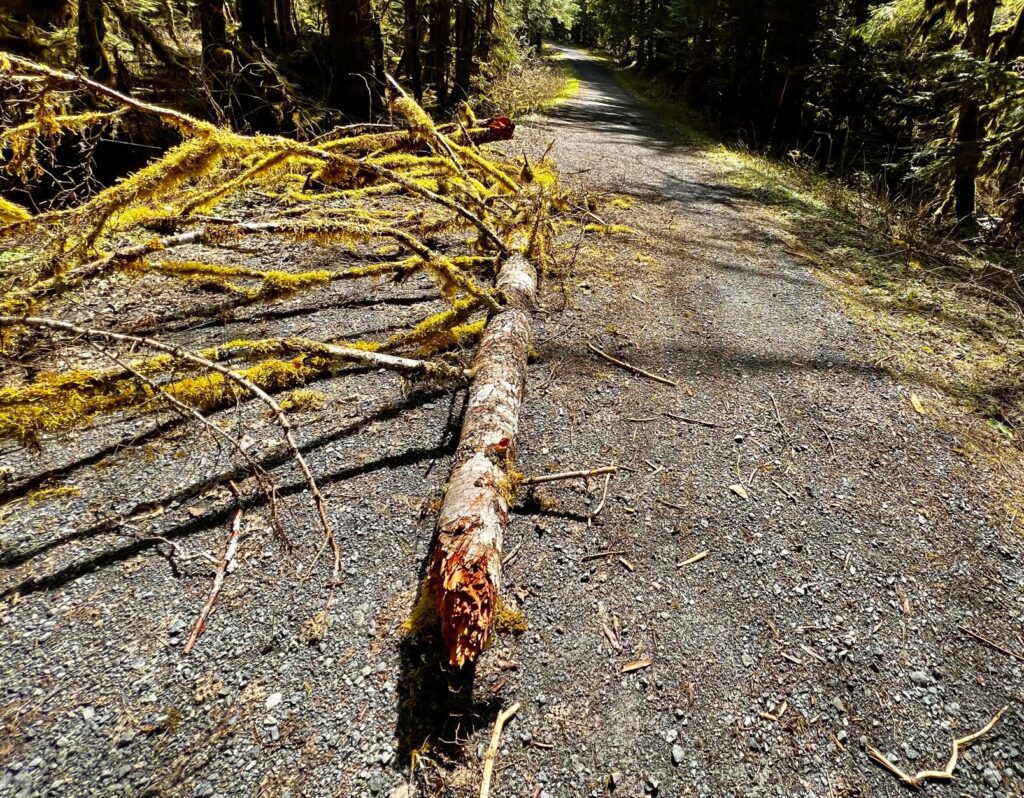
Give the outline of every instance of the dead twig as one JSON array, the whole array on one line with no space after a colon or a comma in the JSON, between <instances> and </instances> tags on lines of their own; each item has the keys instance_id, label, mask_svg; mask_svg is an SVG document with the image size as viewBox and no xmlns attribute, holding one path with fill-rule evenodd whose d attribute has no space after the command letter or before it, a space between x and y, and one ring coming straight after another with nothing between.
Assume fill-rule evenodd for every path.
<instances>
[{"instance_id":1,"label":"dead twig","mask_svg":"<svg viewBox=\"0 0 1024 798\"><path fill-rule=\"evenodd\" d=\"M1004 705L982 729L970 735L954 740L949 760L943 770L921 771L913 775L908 774L895 765L876 748L870 745L865 746L868 756L899 779L901 783L916 789L929 780L951 780L958 762L960 750L970 745L991 731L1009 707Z\"/></svg>"},{"instance_id":2,"label":"dead twig","mask_svg":"<svg viewBox=\"0 0 1024 798\"><path fill-rule=\"evenodd\" d=\"M578 478L587 478L600 475L609 475L617 473L617 467L612 465L589 470L571 471L523 478L521 485L534 485L563 480Z\"/></svg>"},{"instance_id":3,"label":"dead twig","mask_svg":"<svg viewBox=\"0 0 1024 798\"><path fill-rule=\"evenodd\" d=\"M681 562L677 563L677 567L681 567L701 561L709 555L710 550L704 550L696 554Z\"/></svg>"},{"instance_id":4,"label":"dead twig","mask_svg":"<svg viewBox=\"0 0 1024 798\"><path fill-rule=\"evenodd\" d=\"M609 486L612 475L610 473L606 475L601 498L599 503L588 519L588 526L593 520L601 512L605 505L607 498Z\"/></svg>"},{"instance_id":5,"label":"dead twig","mask_svg":"<svg viewBox=\"0 0 1024 798\"><path fill-rule=\"evenodd\" d=\"M614 556L626 555L624 554L628 553L624 550L615 550L613 551L609 551L588 555L581 557L580 561L583 562Z\"/></svg>"},{"instance_id":6,"label":"dead twig","mask_svg":"<svg viewBox=\"0 0 1024 798\"><path fill-rule=\"evenodd\" d=\"M776 419L783 434L788 438L790 435L788 430L781 416L780 410L776 400L773 394L769 393L769 397L772 403Z\"/></svg>"},{"instance_id":7,"label":"dead twig","mask_svg":"<svg viewBox=\"0 0 1024 798\"><path fill-rule=\"evenodd\" d=\"M827 441L832 455L833 460L837 458L837 454L835 446L832 438L828 431L823 427L817 424L813 425L825 435Z\"/></svg>"},{"instance_id":8,"label":"dead twig","mask_svg":"<svg viewBox=\"0 0 1024 798\"><path fill-rule=\"evenodd\" d=\"M243 512L240 507L235 510L232 521L231 530L222 555L218 563L211 590L183 650L183 654L190 654L206 627L206 623L213 610L215 603L223 585L227 571L236 555L241 535Z\"/></svg>"},{"instance_id":9,"label":"dead twig","mask_svg":"<svg viewBox=\"0 0 1024 798\"><path fill-rule=\"evenodd\" d=\"M775 487L781 492L787 496L794 504L797 503L797 497L792 493L784 488L784 487L774 480L770 480L771 484Z\"/></svg>"},{"instance_id":10,"label":"dead twig","mask_svg":"<svg viewBox=\"0 0 1024 798\"><path fill-rule=\"evenodd\" d=\"M670 412L666 412L665 415L672 419L682 421L686 423L712 428L716 428L720 425L714 423L699 419L684 416L676 414Z\"/></svg>"},{"instance_id":11,"label":"dead twig","mask_svg":"<svg viewBox=\"0 0 1024 798\"><path fill-rule=\"evenodd\" d=\"M198 410L169 393L153 380L113 353L100 347L94 342L90 342L95 350L151 389L155 396L168 403L182 418L195 420L217 438L224 441L244 460L251 470L256 481L267 500L275 534L285 549L291 551L291 543L280 521L279 500L276 484L262 465L246 451L241 441L230 435Z\"/></svg>"},{"instance_id":12,"label":"dead twig","mask_svg":"<svg viewBox=\"0 0 1024 798\"><path fill-rule=\"evenodd\" d=\"M631 364L625 361L620 360L610 355L592 344L588 341L587 346L589 350L600 357L617 366L633 373L672 387L677 387L678 383L669 379L647 371Z\"/></svg>"},{"instance_id":13,"label":"dead twig","mask_svg":"<svg viewBox=\"0 0 1024 798\"><path fill-rule=\"evenodd\" d=\"M518 702L499 713L496 719L489 746L484 756L484 765L479 798L488 798L490 790L490 784L502 730L504 726L519 710L520 706Z\"/></svg>"},{"instance_id":14,"label":"dead twig","mask_svg":"<svg viewBox=\"0 0 1024 798\"><path fill-rule=\"evenodd\" d=\"M988 637L961 625L958 627L962 633L975 640L993 649L1018 661L1024 662L1024 656L1010 650Z\"/></svg>"}]
</instances>

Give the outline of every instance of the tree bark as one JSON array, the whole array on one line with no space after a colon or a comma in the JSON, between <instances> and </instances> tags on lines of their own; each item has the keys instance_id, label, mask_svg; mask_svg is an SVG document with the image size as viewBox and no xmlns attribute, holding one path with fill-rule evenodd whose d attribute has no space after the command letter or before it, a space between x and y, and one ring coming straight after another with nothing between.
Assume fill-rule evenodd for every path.
<instances>
[{"instance_id":1,"label":"tree bark","mask_svg":"<svg viewBox=\"0 0 1024 798\"><path fill-rule=\"evenodd\" d=\"M441 617L442 634L451 665L461 666L474 660L489 640L500 583L502 543L508 522L510 493L509 480L521 406L525 391L527 358L531 332L530 313L536 297L536 271L526 258L517 254L508 259L498 273L497 286L507 297L507 304L490 318L474 360L474 372L459 445L438 521L437 537L426 584Z\"/></svg>"},{"instance_id":2,"label":"tree bark","mask_svg":"<svg viewBox=\"0 0 1024 798\"><path fill-rule=\"evenodd\" d=\"M476 8L473 0L460 0L456 14L456 55L454 79L454 88L456 100L468 100L471 92L471 83L474 72L474 56L476 48Z\"/></svg>"},{"instance_id":3,"label":"tree bark","mask_svg":"<svg viewBox=\"0 0 1024 798\"><path fill-rule=\"evenodd\" d=\"M420 54L421 24L419 6L417 0L404 0L405 60L405 70L411 85L414 98L418 104L422 104L422 66Z\"/></svg>"},{"instance_id":4,"label":"tree bark","mask_svg":"<svg viewBox=\"0 0 1024 798\"><path fill-rule=\"evenodd\" d=\"M489 61L494 30L496 7L496 0L484 0L484 10L481 28L479 32L477 50L477 59L478 63L484 63Z\"/></svg>"},{"instance_id":5,"label":"tree bark","mask_svg":"<svg viewBox=\"0 0 1024 798\"><path fill-rule=\"evenodd\" d=\"M981 160L981 140L985 133L981 118L981 107L975 89L968 89L960 102L953 132L956 145L953 192L957 225L967 228L973 227L976 221L976 186ZM973 0L969 3L964 48L978 60L984 60L987 54L996 4L996 0Z\"/></svg>"},{"instance_id":6,"label":"tree bark","mask_svg":"<svg viewBox=\"0 0 1024 798\"><path fill-rule=\"evenodd\" d=\"M430 12L429 43L430 61L428 67L428 78L436 90L438 108L445 109L448 101L448 81L449 47L451 36L451 0L431 0Z\"/></svg>"},{"instance_id":7,"label":"tree bark","mask_svg":"<svg viewBox=\"0 0 1024 798\"><path fill-rule=\"evenodd\" d=\"M331 92L331 99L338 109L351 118L360 121L369 119L379 101L375 71L375 22L369 0L327 0L327 13L333 60L333 76Z\"/></svg>"},{"instance_id":8,"label":"tree bark","mask_svg":"<svg viewBox=\"0 0 1024 798\"><path fill-rule=\"evenodd\" d=\"M204 52L204 61L207 57L206 51L211 48L223 46L227 41L226 22L223 0L199 0L198 4L201 40Z\"/></svg>"},{"instance_id":9,"label":"tree bark","mask_svg":"<svg viewBox=\"0 0 1024 798\"><path fill-rule=\"evenodd\" d=\"M240 26L239 31L242 37L250 43L259 46L266 44L267 32L267 19L264 12L264 0L239 0L238 11Z\"/></svg>"},{"instance_id":10,"label":"tree bark","mask_svg":"<svg viewBox=\"0 0 1024 798\"><path fill-rule=\"evenodd\" d=\"M79 61L91 78L101 82L108 82L112 76L112 70L103 46L106 30L102 0L79 0L78 8L77 40Z\"/></svg>"},{"instance_id":11,"label":"tree bark","mask_svg":"<svg viewBox=\"0 0 1024 798\"><path fill-rule=\"evenodd\" d=\"M275 5L277 22L276 26L278 43L282 48L291 46L295 41L297 35L294 24L294 16L292 0L275 0Z\"/></svg>"}]
</instances>

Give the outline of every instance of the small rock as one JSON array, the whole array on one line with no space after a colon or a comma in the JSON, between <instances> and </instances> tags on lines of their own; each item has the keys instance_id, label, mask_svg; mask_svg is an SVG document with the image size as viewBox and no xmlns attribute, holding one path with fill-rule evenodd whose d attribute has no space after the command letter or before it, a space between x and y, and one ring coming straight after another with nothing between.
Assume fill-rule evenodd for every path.
<instances>
[{"instance_id":1,"label":"small rock","mask_svg":"<svg viewBox=\"0 0 1024 798\"><path fill-rule=\"evenodd\" d=\"M931 674L924 670L910 672L909 677L912 683L919 686L926 686L931 683L932 679Z\"/></svg>"},{"instance_id":2,"label":"small rock","mask_svg":"<svg viewBox=\"0 0 1024 798\"><path fill-rule=\"evenodd\" d=\"M741 656L741 660L742 664L746 667L751 667L753 664L753 660L751 656L744 652Z\"/></svg>"},{"instance_id":3,"label":"small rock","mask_svg":"<svg viewBox=\"0 0 1024 798\"><path fill-rule=\"evenodd\" d=\"M207 781L201 781L196 787L194 792L195 798L210 798L214 793L214 789L211 783Z\"/></svg>"},{"instance_id":4,"label":"small rock","mask_svg":"<svg viewBox=\"0 0 1024 798\"><path fill-rule=\"evenodd\" d=\"M91 707L84 707L81 712L83 719L87 721L92 721L95 717L95 709Z\"/></svg>"},{"instance_id":5,"label":"small rock","mask_svg":"<svg viewBox=\"0 0 1024 798\"><path fill-rule=\"evenodd\" d=\"M280 692L276 692L269 695L266 700L265 705L267 710L272 710L283 702L283 694Z\"/></svg>"},{"instance_id":6,"label":"small rock","mask_svg":"<svg viewBox=\"0 0 1024 798\"><path fill-rule=\"evenodd\" d=\"M843 702L839 697L835 697L832 701L833 707L838 711L842 713L846 712L845 706Z\"/></svg>"},{"instance_id":7,"label":"small rock","mask_svg":"<svg viewBox=\"0 0 1024 798\"><path fill-rule=\"evenodd\" d=\"M674 729L670 729L665 735L664 738L667 743L674 743L678 737L678 731Z\"/></svg>"},{"instance_id":8,"label":"small rock","mask_svg":"<svg viewBox=\"0 0 1024 798\"><path fill-rule=\"evenodd\" d=\"M993 768L989 767L983 771L983 779L988 786L992 788L997 788L1001 785L1002 777L999 772Z\"/></svg>"},{"instance_id":9,"label":"small rock","mask_svg":"<svg viewBox=\"0 0 1024 798\"><path fill-rule=\"evenodd\" d=\"M680 744L676 744L672 746L671 755L672 761L675 766L679 766L682 762L684 758L684 751Z\"/></svg>"}]
</instances>

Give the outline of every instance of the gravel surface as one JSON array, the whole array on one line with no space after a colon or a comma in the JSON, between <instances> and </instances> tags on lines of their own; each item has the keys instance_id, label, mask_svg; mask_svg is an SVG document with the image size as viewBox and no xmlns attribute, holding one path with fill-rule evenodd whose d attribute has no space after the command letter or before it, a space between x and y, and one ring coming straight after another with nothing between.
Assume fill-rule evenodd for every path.
<instances>
[{"instance_id":1,"label":"gravel surface","mask_svg":"<svg viewBox=\"0 0 1024 798\"><path fill-rule=\"evenodd\" d=\"M42 461L8 450L20 479L39 461L83 489L83 497L22 504L0 527L0 590L22 589L0 605L0 796L469 796L477 794L482 757L497 709L518 700L522 706L503 734L491 796L896 796L905 789L867 758L863 745L874 744L906 770L942 767L952 739L982 727L1003 704L1010 707L995 731L962 753L955 784L928 790L953 795L1024 795L1022 663L965 636L963 626L1024 653L1022 548L997 519L988 473L958 453L958 440L911 407L909 391L878 368L876 345L849 320L711 161L679 142L593 58L565 51L582 82L579 96L521 132L520 145L541 152L549 141L567 179L593 191L633 198L632 209L608 208L610 219L638 228L580 251L569 308L551 291L536 318L536 349L518 456L526 474L620 463L600 509L604 478L545 485L523 499L506 542L505 600L526 612L526 634L500 637L472 673L445 674L432 649L401 637L426 557L461 398L400 386L395 377L377 372L321 382L329 406L301 415L301 441L324 485L343 541L344 569L327 636L310 643L303 625L325 605L324 564L304 578L319 536L298 475L286 464L274 473L293 493L285 502L294 555L283 554L261 509L248 510L241 550L207 630L189 657L181 649L211 585L210 563L223 544L233 500L219 481L232 459L198 432L173 429L75 468L68 464L136 430L126 420L80 435L74 452L47 451ZM205 491L179 496L164 513L110 533L84 514L118 513L196 482L210 480ZM586 342L679 383L671 388L616 368L588 351ZM272 448L277 438L264 419L253 444ZM225 414L256 420L262 409L246 404Z\"/></svg>"}]
</instances>

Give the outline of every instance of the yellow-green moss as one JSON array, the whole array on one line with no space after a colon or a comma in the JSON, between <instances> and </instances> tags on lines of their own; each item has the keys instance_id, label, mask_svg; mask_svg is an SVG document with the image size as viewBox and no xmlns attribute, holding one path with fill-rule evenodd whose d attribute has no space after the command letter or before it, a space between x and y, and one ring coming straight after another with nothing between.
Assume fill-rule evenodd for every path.
<instances>
[{"instance_id":1,"label":"yellow-green moss","mask_svg":"<svg viewBox=\"0 0 1024 798\"><path fill-rule=\"evenodd\" d=\"M309 389L297 389L292 391L283 399L280 402L281 407L287 411L310 411L322 409L326 403L326 396L323 392Z\"/></svg>"},{"instance_id":2,"label":"yellow-green moss","mask_svg":"<svg viewBox=\"0 0 1024 798\"><path fill-rule=\"evenodd\" d=\"M75 486L56 486L58 487L45 488L34 491L28 495L28 505L33 506L42 502L58 498L73 497L81 496L81 489Z\"/></svg>"},{"instance_id":3,"label":"yellow-green moss","mask_svg":"<svg viewBox=\"0 0 1024 798\"><path fill-rule=\"evenodd\" d=\"M427 587L423 585L420 589L415 603L410 613L401 626L401 630L404 635L411 637L420 637L433 632L437 629L440 619L435 600Z\"/></svg>"},{"instance_id":4,"label":"yellow-green moss","mask_svg":"<svg viewBox=\"0 0 1024 798\"><path fill-rule=\"evenodd\" d=\"M496 633L501 634L521 635L527 631L528 625L526 616L524 612L506 602L501 597L497 597L493 615L493 628Z\"/></svg>"}]
</instances>

